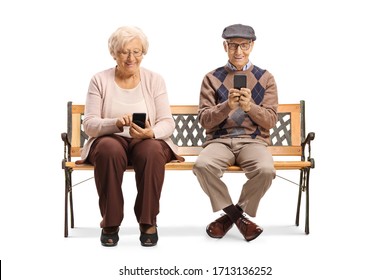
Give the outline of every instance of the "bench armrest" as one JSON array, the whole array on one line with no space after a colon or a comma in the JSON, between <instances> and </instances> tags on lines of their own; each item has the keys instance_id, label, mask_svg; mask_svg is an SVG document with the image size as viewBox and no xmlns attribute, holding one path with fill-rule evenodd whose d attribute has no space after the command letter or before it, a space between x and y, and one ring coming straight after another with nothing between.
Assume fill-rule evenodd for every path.
<instances>
[{"instance_id":1,"label":"bench armrest","mask_svg":"<svg viewBox=\"0 0 390 280\"><path fill-rule=\"evenodd\" d=\"M302 161L304 161L305 159L305 152L306 148L308 151L308 155L306 160L309 161L312 163L311 168L314 168L315 164L314 160L311 156L311 141L313 141L315 137L315 133L313 132L309 132L311 133L308 133L305 139L302 143L301 145L302 147Z\"/></svg>"}]
</instances>

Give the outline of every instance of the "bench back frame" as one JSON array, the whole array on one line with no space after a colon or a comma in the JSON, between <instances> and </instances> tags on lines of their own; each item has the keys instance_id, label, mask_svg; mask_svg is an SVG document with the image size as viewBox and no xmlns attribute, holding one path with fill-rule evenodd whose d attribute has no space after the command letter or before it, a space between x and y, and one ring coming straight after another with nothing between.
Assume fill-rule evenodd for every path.
<instances>
[{"instance_id":1,"label":"bench back frame","mask_svg":"<svg viewBox=\"0 0 390 280\"><path fill-rule=\"evenodd\" d=\"M279 104L278 111L279 120L273 129L271 129L271 144L268 148L273 156L302 156L302 142L305 136L305 104L303 100L296 104ZM197 120L198 106L194 105L171 105L171 110L175 123L175 131L171 138L178 147L180 156L197 156L202 148L202 144L205 140L205 132ZM84 105L74 104L70 100L68 103L68 125L67 130L68 136L68 140L71 144L71 148L68 155L68 161L75 157L80 157L81 149L88 137L83 130Z\"/></svg>"}]
</instances>

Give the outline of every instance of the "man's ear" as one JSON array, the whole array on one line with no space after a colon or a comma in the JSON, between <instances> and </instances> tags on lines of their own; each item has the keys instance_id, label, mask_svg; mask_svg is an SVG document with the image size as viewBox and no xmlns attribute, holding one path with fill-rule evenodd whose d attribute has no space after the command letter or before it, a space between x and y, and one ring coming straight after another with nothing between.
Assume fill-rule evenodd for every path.
<instances>
[{"instance_id":1,"label":"man's ear","mask_svg":"<svg viewBox=\"0 0 390 280\"><path fill-rule=\"evenodd\" d=\"M226 41L225 42L224 40L223 45L226 53L228 51L228 47Z\"/></svg>"}]
</instances>

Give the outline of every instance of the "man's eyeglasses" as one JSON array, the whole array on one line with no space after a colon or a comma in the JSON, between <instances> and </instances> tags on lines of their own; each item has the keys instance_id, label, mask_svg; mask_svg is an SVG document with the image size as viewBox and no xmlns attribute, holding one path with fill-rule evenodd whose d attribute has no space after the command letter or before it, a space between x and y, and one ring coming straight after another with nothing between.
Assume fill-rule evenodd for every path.
<instances>
[{"instance_id":1,"label":"man's eyeglasses","mask_svg":"<svg viewBox=\"0 0 390 280\"><path fill-rule=\"evenodd\" d=\"M234 43L226 41L226 43L228 47L228 49L233 51L237 50L238 46L240 46L241 50L245 51L250 49L252 41L247 42L238 44L239 43Z\"/></svg>"},{"instance_id":2,"label":"man's eyeglasses","mask_svg":"<svg viewBox=\"0 0 390 280\"><path fill-rule=\"evenodd\" d=\"M131 56L132 53L134 57L140 57L143 53L141 49L135 48L137 49L133 49L133 51L128 50L126 51L124 50L119 52L119 53L123 58L127 58Z\"/></svg>"}]
</instances>

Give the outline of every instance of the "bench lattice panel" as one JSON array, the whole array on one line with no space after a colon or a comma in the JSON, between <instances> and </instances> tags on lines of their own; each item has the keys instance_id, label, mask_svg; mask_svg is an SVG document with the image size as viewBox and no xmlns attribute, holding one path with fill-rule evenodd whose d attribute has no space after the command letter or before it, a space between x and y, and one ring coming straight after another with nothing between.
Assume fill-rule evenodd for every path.
<instances>
[{"instance_id":1,"label":"bench lattice panel","mask_svg":"<svg viewBox=\"0 0 390 280\"><path fill-rule=\"evenodd\" d=\"M200 125L197 118L197 115L183 114L178 114L173 116L175 123L176 129L171 137L172 141L177 145L182 147L186 147L201 146L206 141L205 131Z\"/></svg>"},{"instance_id":2,"label":"bench lattice panel","mask_svg":"<svg viewBox=\"0 0 390 280\"><path fill-rule=\"evenodd\" d=\"M185 147L200 146L204 143L206 138L205 134L205 130L201 127L197 119L197 115L183 115L173 115L175 121L176 129L174 133L171 137L172 141L179 146ZM278 113L279 119L275 127L270 130L271 144L273 146L290 146L292 142L291 141L291 117L290 113Z\"/></svg>"},{"instance_id":3,"label":"bench lattice panel","mask_svg":"<svg viewBox=\"0 0 390 280\"><path fill-rule=\"evenodd\" d=\"M271 145L274 146L290 146L292 145L291 136L291 114L289 113L279 113L278 115L279 119L275 126L275 127L270 130Z\"/></svg>"},{"instance_id":4,"label":"bench lattice panel","mask_svg":"<svg viewBox=\"0 0 390 280\"><path fill-rule=\"evenodd\" d=\"M196 115L186 114L178 114L173 116L175 123L176 128L173 135L171 137L172 141L179 146L183 147L187 147L202 146L206 139L205 131L200 125ZM290 113L278 113L279 119L275 127L270 130L271 144L273 146L291 146L291 117ZM85 114L81 114L80 141L80 147L83 147L88 137L84 131L83 125L84 115Z\"/></svg>"}]
</instances>

